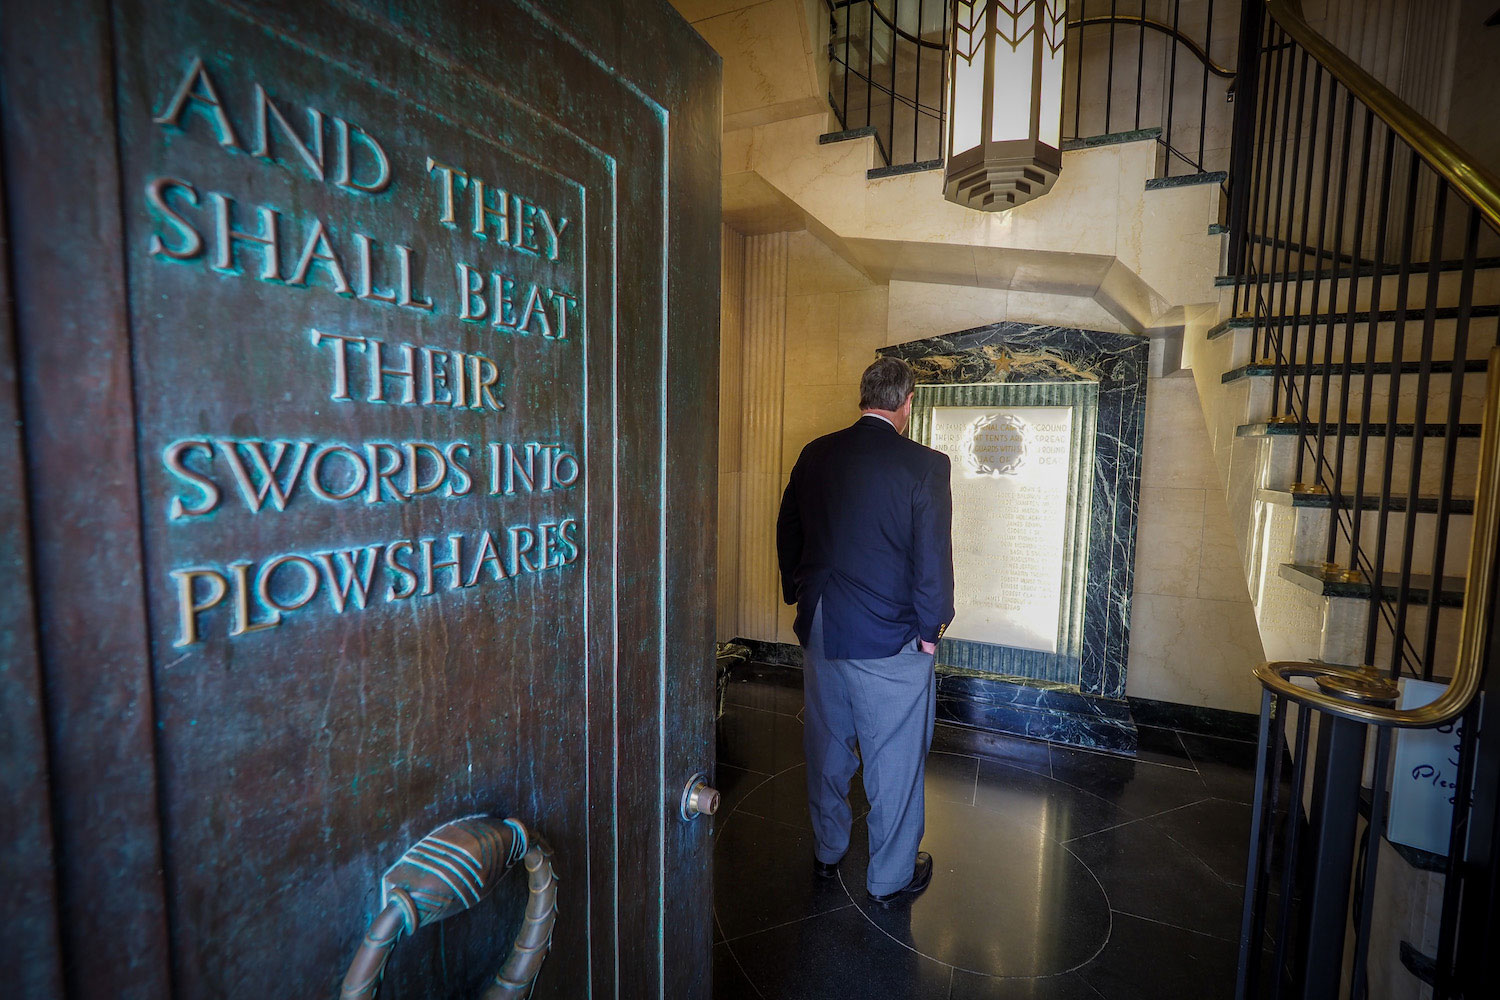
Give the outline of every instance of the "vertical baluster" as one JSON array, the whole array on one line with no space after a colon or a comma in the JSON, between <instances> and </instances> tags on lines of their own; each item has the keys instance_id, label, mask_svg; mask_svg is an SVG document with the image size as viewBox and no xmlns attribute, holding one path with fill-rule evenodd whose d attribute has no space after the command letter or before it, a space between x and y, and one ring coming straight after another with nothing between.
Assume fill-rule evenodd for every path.
<instances>
[{"instance_id":1,"label":"vertical baluster","mask_svg":"<svg viewBox=\"0 0 1500 1000\"><path fill-rule=\"evenodd\" d=\"M917 162L923 159L920 153L920 126L923 108L921 85L921 73L924 56L924 47L921 43L923 36L925 0L918 0L916 29L915 35L918 40L914 47L915 59L915 73L913 111L913 119L912 162Z\"/></svg>"},{"instance_id":2,"label":"vertical baluster","mask_svg":"<svg viewBox=\"0 0 1500 1000\"><path fill-rule=\"evenodd\" d=\"M1321 64L1315 64L1311 120L1308 127L1308 152L1301 206L1301 223L1297 238L1295 290L1292 312L1292 332L1288 355L1288 403L1299 418L1294 482L1304 484L1309 480L1304 476L1309 428L1310 402L1305 379L1299 407L1294 401L1298 339L1301 326L1299 319L1302 315L1303 277L1307 264L1308 235L1312 210L1311 200L1317 148L1317 131L1321 106L1323 72ZM1292 178L1297 179L1301 149L1301 110L1299 106L1298 135L1292 162ZM1306 334L1308 364L1310 364L1316 326L1314 309ZM1292 280L1289 272L1282 281L1280 313L1286 313L1287 287ZM1321 241L1314 255L1317 262L1321 266ZM1295 189L1291 211L1291 216L1296 214ZM1316 480L1320 471L1315 468L1312 480ZM1289 217L1288 241L1292 236ZM1303 57L1304 78L1307 59ZM1287 258L1289 266L1293 256L1289 253ZM1299 105L1302 95L1299 88Z\"/></svg>"},{"instance_id":3,"label":"vertical baluster","mask_svg":"<svg viewBox=\"0 0 1500 1000\"><path fill-rule=\"evenodd\" d=\"M1290 68L1284 111L1286 136L1291 137L1295 128L1291 164L1290 204L1286 202L1287 188L1287 159L1284 149L1278 160L1276 187L1275 232L1276 243L1271 254L1271 270L1264 280L1268 291L1274 280L1279 279L1281 286L1280 304L1275 315L1274 335L1267 317L1267 335L1272 341L1273 375L1271 405L1271 419L1280 415L1279 394L1284 379L1290 375L1289 360L1284 350L1283 335L1286 317L1286 297L1291 260L1293 216L1296 208L1296 183L1301 142L1301 131L1309 56L1299 48L1296 99L1296 119L1294 124L1292 112L1292 88L1290 84ZM1288 408L1294 406L1288 382ZM1294 346L1297 329L1294 320L1293 330Z\"/></svg>"},{"instance_id":4,"label":"vertical baluster","mask_svg":"<svg viewBox=\"0 0 1500 1000\"><path fill-rule=\"evenodd\" d=\"M1269 355L1269 345L1260 343L1264 299L1262 285L1266 275L1266 257L1276 238L1271 226L1272 195L1271 168L1279 161L1277 133L1279 125L1279 108L1283 78L1283 69L1286 37L1277 25L1271 34L1274 66L1271 76L1268 112L1269 121L1265 139L1265 148L1261 184L1263 189L1259 211L1259 223L1254 232L1258 242L1255 258L1255 282L1247 305L1254 316L1251 341L1251 361L1257 361Z\"/></svg>"},{"instance_id":5,"label":"vertical baluster","mask_svg":"<svg viewBox=\"0 0 1500 1000\"><path fill-rule=\"evenodd\" d=\"M1338 995L1347 952L1346 928L1355 849L1361 779L1368 732L1362 723L1324 712L1319 719L1319 731L1312 771L1307 874L1304 890L1304 949L1298 977L1306 1000L1332 1000Z\"/></svg>"},{"instance_id":6,"label":"vertical baluster","mask_svg":"<svg viewBox=\"0 0 1500 1000\"><path fill-rule=\"evenodd\" d=\"M1231 219L1231 225L1238 226L1240 233L1230 235L1240 250L1236 268L1236 282L1232 313L1236 318L1253 310L1249 280L1255 270L1255 257L1259 248L1255 238L1258 232L1259 209L1268 169L1265 162L1269 145L1267 136L1271 103L1271 55L1266 45L1272 34L1269 19L1261 18L1263 36L1255 62L1260 90L1255 108L1254 145L1252 150L1241 154L1244 176L1235 182L1248 188L1244 196L1243 218ZM1259 360L1252 329L1250 361Z\"/></svg>"},{"instance_id":7,"label":"vertical baluster","mask_svg":"<svg viewBox=\"0 0 1500 1000\"><path fill-rule=\"evenodd\" d=\"M1385 248L1393 175L1395 134L1386 127L1382 169L1375 184L1380 193L1372 268L1372 276L1369 308L1366 312L1367 337L1362 368L1362 393L1354 474L1356 483L1350 543L1351 569L1356 569L1361 556L1360 544L1364 518L1365 476L1368 453L1371 404L1376 360L1381 290L1385 265ZM1346 333L1346 352L1352 348L1358 310L1351 300ZM1379 593L1379 570L1372 568L1370 582L1376 597ZM1367 130L1374 127L1373 115L1367 113ZM1356 271L1361 265L1357 258L1354 263Z\"/></svg>"},{"instance_id":8,"label":"vertical baluster","mask_svg":"<svg viewBox=\"0 0 1500 1000\"><path fill-rule=\"evenodd\" d=\"M1274 945L1272 998L1280 998L1282 982L1281 972L1286 966L1288 959L1287 949L1292 933L1293 902L1295 895L1295 881L1300 853L1302 825L1300 821L1302 790L1305 784L1309 754L1310 722L1311 711L1299 705L1293 756L1293 776L1287 806L1285 841L1282 854L1282 872L1280 902L1281 908Z\"/></svg>"},{"instance_id":9,"label":"vertical baluster","mask_svg":"<svg viewBox=\"0 0 1500 1000\"><path fill-rule=\"evenodd\" d=\"M1426 296L1416 396L1398 589L1393 649L1392 675L1398 674L1405 644L1417 520L1417 505L1421 483L1421 463L1425 447L1426 413L1432 370L1439 282L1448 185L1446 181L1439 178L1435 201L1435 212L1429 254ZM1428 618L1434 621L1437 616L1441 591L1441 579L1433 578L1428 591ZM1389 406L1394 413L1399 398L1397 391L1399 375L1393 374ZM1432 663L1422 661L1420 668L1423 680L1432 680ZM1399 362L1392 365L1393 373L1399 373L1402 366Z\"/></svg>"},{"instance_id":10,"label":"vertical baluster","mask_svg":"<svg viewBox=\"0 0 1500 1000\"><path fill-rule=\"evenodd\" d=\"M1355 307L1359 300L1359 257L1365 246L1365 205L1370 204L1370 146L1376 124L1376 113L1365 107L1365 125L1359 152L1359 203L1355 210L1355 242L1349 256L1349 291L1344 292L1344 307L1349 313L1349 324L1344 330L1344 363L1338 381L1338 435L1334 450L1334 512L1328 523L1328 562L1337 562L1338 532L1338 509L1344 497L1344 458L1349 451L1349 381L1355 372ZM1359 525L1359 505L1357 500L1349 509L1350 526ZM1328 343L1334 343L1334 310L1329 309ZM1350 549L1349 569L1355 568L1359 549ZM1341 222L1338 237L1341 253L1344 245L1344 230ZM1355 94L1349 93L1349 107L1355 106Z\"/></svg>"},{"instance_id":11,"label":"vertical baluster","mask_svg":"<svg viewBox=\"0 0 1500 1000\"><path fill-rule=\"evenodd\" d=\"M942 37L948 47L940 54L939 64L940 68L939 111L937 126L938 138L937 158L941 159L945 156L946 128L946 82L949 55L953 48L955 39L949 37L949 21L951 5L945 1L942 5L943 19Z\"/></svg>"},{"instance_id":12,"label":"vertical baluster","mask_svg":"<svg viewBox=\"0 0 1500 1000\"><path fill-rule=\"evenodd\" d=\"M1275 813L1281 774L1287 699L1263 689L1259 726L1257 763L1252 808L1252 820L1240 935L1236 1000L1250 1000L1258 995L1257 985L1259 977Z\"/></svg>"},{"instance_id":13,"label":"vertical baluster","mask_svg":"<svg viewBox=\"0 0 1500 1000\"><path fill-rule=\"evenodd\" d=\"M1133 129L1138 131L1141 126L1141 107L1144 66L1145 26L1146 9L1145 0L1141 0L1140 17L1140 24L1138 30L1138 51L1134 122ZM1167 156L1168 170L1170 173L1170 152Z\"/></svg>"},{"instance_id":14,"label":"vertical baluster","mask_svg":"<svg viewBox=\"0 0 1500 1000\"><path fill-rule=\"evenodd\" d=\"M1362 891L1358 904L1359 922L1355 934L1355 945L1350 995L1353 1000L1365 1000L1368 983L1368 961L1371 927L1380 848L1384 832L1388 799L1388 776L1392 735L1388 728L1381 727L1376 729L1376 744L1370 812L1368 823L1368 846L1361 883Z\"/></svg>"},{"instance_id":15,"label":"vertical baluster","mask_svg":"<svg viewBox=\"0 0 1500 1000\"><path fill-rule=\"evenodd\" d=\"M890 83L887 166L893 165L896 161L896 138L895 127L897 84L897 71L900 40L900 0L892 0L889 55L890 63ZM915 149L913 149L913 159L915 159Z\"/></svg>"},{"instance_id":16,"label":"vertical baluster","mask_svg":"<svg viewBox=\"0 0 1500 1000\"><path fill-rule=\"evenodd\" d=\"M1478 239L1480 230L1480 215L1478 209L1470 208L1468 213L1449 389L1450 395L1443 440L1444 449L1435 524L1431 578L1436 581L1442 578L1445 568L1445 550L1448 538L1453 495L1453 482L1456 465L1468 339L1473 298ZM1434 662L1438 632L1438 615L1429 607L1423 643L1422 663L1430 665Z\"/></svg>"},{"instance_id":17,"label":"vertical baluster","mask_svg":"<svg viewBox=\"0 0 1500 1000\"><path fill-rule=\"evenodd\" d=\"M1347 393L1331 422L1329 412L1331 384L1334 376L1333 350L1338 302L1338 288L1342 267L1343 235L1348 194L1347 187L1352 137L1354 99L1352 93L1345 91L1342 138L1340 143L1339 184L1336 189L1337 205L1335 216L1333 246L1333 264L1329 278L1328 319L1324 334L1323 375L1320 397L1321 424L1316 447L1316 463L1320 473L1328 467L1326 445L1330 424L1337 429L1339 445L1343 442L1346 417ZM1338 477L1341 467L1329 476L1330 507L1324 564L1329 567L1336 565L1336 547L1342 508L1342 485ZM1313 311L1317 312L1322 270L1320 257L1318 272L1315 278ZM1330 92L1330 129L1333 121L1333 108L1339 88L1335 85ZM1329 163L1325 170L1325 203L1333 169ZM1347 386L1347 365L1340 384ZM1357 266L1351 268L1350 289ZM1326 236L1320 234L1320 250ZM1363 191L1359 195L1362 207Z\"/></svg>"},{"instance_id":18,"label":"vertical baluster","mask_svg":"<svg viewBox=\"0 0 1500 1000\"><path fill-rule=\"evenodd\" d=\"M1232 299L1233 315L1239 315L1242 278L1246 271L1253 188L1254 161L1259 149L1255 138L1264 103L1254 100L1262 84L1261 64L1264 58L1265 13L1262 0L1242 0L1239 21L1240 50L1235 61L1236 73L1234 84L1236 98L1231 127L1231 149L1229 162L1228 253L1228 271L1236 277ZM1206 120L1200 115L1200 130Z\"/></svg>"},{"instance_id":19,"label":"vertical baluster","mask_svg":"<svg viewBox=\"0 0 1500 1000\"><path fill-rule=\"evenodd\" d=\"M1205 149L1207 96L1209 81L1209 63L1212 57L1213 26L1214 20L1214 0L1209 0L1206 12L1206 24L1204 46L1205 57L1203 66L1200 93L1200 116L1199 139L1196 167L1199 171L1205 170Z\"/></svg>"},{"instance_id":20,"label":"vertical baluster","mask_svg":"<svg viewBox=\"0 0 1500 1000\"><path fill-rule=\"evenodd\" d=\"M841 127L845 129L850 128L848 110L850 66L850 49L852 30L852 7L846 4L843 8L844 39L842 96L841 117Z\"/></svg>"},{"instance_id":21,"label":"vertical baluster","mask_svg":"<svg viewBox=\"0 0 1500 1000\"><path fill-rule=\"evenodd\" d=\"M1180 20L1181 0L1173 0L1173 34L1168 43L1171 49L1169 64L1168 99L1164 132L1164 138L1166 150L1167 175L1171 177L1173 161L1173 135L1177 57L1179 47L1177 37Z\"/></svg>"},{"instance_id":22,"label":"vertical baluster","mask_svg":"<svg viewBox=\"0 0 1500 1000\"><path fill-rule=\"evenodd\" d=\"M1388 542L1392 479L1396 439L1396 402L1399 398L1400 371L1404 350L1405 320L1409 297L1420 160L1418 153L1413 149L1409 155L1401 253L1397 282L1397 296L1389 373L1388 413L1384 428L1385 433L1375 552L1371 560L1372 594L1366 627L1364 663L1373 663L1382 601L1384 562ZM1394 665L1399 667L1402 636L1393 633ZM1378 330L1379 312L1372 309L1372 330ZM1370 402L1368 396L1364 402L1367 422Z\"/></svg>"},{"instance_id":23,"label":"vertical baluster","mask_svg":"<svg viewBox=\"0 0 1500 1000\"><path fill-rule=\"evenodd\" d=\"M1112 130L1112 101L1114 82L1113 70L1115 53L1115 44L1116 28L1115 19L1117 15L1117 0L1111 0L1109 34L1109 44L1106 77L1107 83L1104 134L1110 134Z\"/></svg>"},{"instance_id":24,"label":"vertical baluster","mask_svg":"<svg viewBox=\"0 0 1500 1000\"><path fill-rule=\"evenodd\" d=\"M873 77L874 73L873 54L873 37L875 33L876 9L874 5L874 0L870 0L866 5L867 47L864 79L866 91L865 114L865 127L873 127ZM881 144L877 134L876 141L878 151Z\"/></svg>"},{"instance_id":25,"label":"vertical baluster","mask_svg":"<svg viewBox=\"0 0 1500 1000\"><path fill-rule=\"evenodd\" d=\"M1079 13L1077 59L1077 67L1075 75L1075 105L1074 138L1082 138L1081 123L1082 87L1084 77L1086 29L1087 13L1087 0L1079 0Z\"/></svg>"}]
</instances>

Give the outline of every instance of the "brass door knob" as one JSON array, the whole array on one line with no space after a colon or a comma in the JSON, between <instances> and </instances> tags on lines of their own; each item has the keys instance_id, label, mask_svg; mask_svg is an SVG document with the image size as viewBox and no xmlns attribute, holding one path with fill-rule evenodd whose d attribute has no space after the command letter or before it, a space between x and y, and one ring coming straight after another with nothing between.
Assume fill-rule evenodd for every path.
<instances>
[{"instance_id":1,"label":"brass door knob","mask_svg":"<svg viewBox=\"0 0 1500 1000\"><path fill-rule=\"evenodd\" d=\"M711 816L717 811L720 800L720 793L709 785L707 776L700 772L689 780L684 790L681 805L681 815L684 820L690 821L701 815Z\"/></svg>"}]
</instances>

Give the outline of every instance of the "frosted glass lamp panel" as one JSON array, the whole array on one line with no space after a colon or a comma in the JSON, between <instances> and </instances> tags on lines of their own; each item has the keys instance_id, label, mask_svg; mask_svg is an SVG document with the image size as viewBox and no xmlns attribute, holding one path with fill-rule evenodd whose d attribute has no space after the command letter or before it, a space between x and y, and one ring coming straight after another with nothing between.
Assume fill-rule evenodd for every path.
<instances>
[{"instance_id":1,"label":"frosted glass lamp panel","mask_svg":"<svg viewBox=\"0 0 1500 1000\"><path fill-rule=\"evenodd\" d=\"M944 636L1056 654L1063 611L1064 553L1069 520L1069 472L1071 465L1073 407L933 407L931 445L949 456L952 464L953 525L956 617Z\"/></svg>"},{"instance_id":2,"label":"frosted glass lamp panel","mask_svg":"<svg viewBox=\"0 0 1500 1000\"><path fill-rule=\"evenodd\" d=\"M1040 84L1040 117L1038 138L1043 143L1054 148L1060 148L1066 27L1066 2L1058 1L1046 4L1042 14L1042 26Z\"/></svg>"},{"instance_id":3,"label":"frosted glass lamp panel","mask_svg":"<svg viewBox=\"0 0 1500 1000\"><path fill-rule=\"evenodd\" d=\"M948 103L952 128L949 154L975 148L982 142L983 106L985 95L985 65L987 41L987 2L981 0L973 4L959 2L956 6L952 68Z\"/></svg>"},{"instance_id":4,"label":"frosted glass lamp panel","mask_svg":"<svg viewBox=\"0 0 1500 1000\"><path fill-rule=\"evenodd\" d=\"M1003 37L992 43L994 47L995 69L993 99L994 103L991 140L998 142L1032 138L1031 121L1034 75L1034 31L1017 48L1013 48Z\"/></svg>"}]
</instances>

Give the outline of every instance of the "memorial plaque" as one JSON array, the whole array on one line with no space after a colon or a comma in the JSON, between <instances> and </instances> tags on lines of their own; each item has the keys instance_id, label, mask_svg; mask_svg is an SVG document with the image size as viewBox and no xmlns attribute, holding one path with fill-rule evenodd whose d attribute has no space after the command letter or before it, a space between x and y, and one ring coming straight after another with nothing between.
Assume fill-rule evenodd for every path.
<instances>
[{"instance_id":1,"label":"memorial plaque","mask_svg":"<svg viewBox=\"0 0 1500 1000\"><path fill-rule=\"evenodd\" d=\"M934 406L931 413L931 445L951 458L955 547L956 615L945 636L1056 654L1066 607L1064 599L1065 554L1070 526L1069 498L1073 407L994 407Z\"/></svg>"},{"instance_id":2,"label":"memorial plaque","mask_svg":"<svg viewBox=\"0 0 1500 1000\"><path fill-rule=\"evenodd\" d=\"M380 873L428 831L477 813L517 817L550 844L559 876L558 921L536 996L706 996L708 828L675 815L682 783L711 764L710 689L693 667L711 654L704 533L668 534L668 524L711 525L715 374L713 257L717 228L717 86L711 53L669 10L615 10L645 37L674 44L672 61L588 15L567 27L531 5L241 3L120 1L35 14L26 34L102 74L74 76L7 47L6 181L25 203L15 225L19 319L39 520L44 671L52 682L65 964L76 996L189 997L332 996L380 901ZM485 905L401 941L382 995L422 998L473 994L498 970L525 906L525 879L512 875ZM93 131L73 160L36 143L72 114ZM46 184L87 163L75 191ZM91 566L114 583L69 588ZM94 859L86 848L113 833L119 841ZM93 327L56 317L76 308Z\"/></svg>"}]
</instances>

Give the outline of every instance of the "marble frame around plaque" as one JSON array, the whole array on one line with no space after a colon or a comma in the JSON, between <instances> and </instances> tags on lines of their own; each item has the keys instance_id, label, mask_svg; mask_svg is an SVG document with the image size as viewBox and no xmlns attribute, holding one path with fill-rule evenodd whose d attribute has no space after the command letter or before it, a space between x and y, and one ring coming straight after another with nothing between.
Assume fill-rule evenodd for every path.
<instances>
[{"instance_id":1,"label":"marble frame around plaque","mask_svg":"<svg viewBox=\"0 0 1500 1000\"><path fill-rule=\"evenodd\" d=\"M1052 326L1004 322L881 348L880 355L903 358L915 367L922 398L945 386L978 393L995 384L1044 386L1027 392L1078 393L1092 397L1092 467L1084 470L1078 486L1087 485L1086 544L1082 545L1083 607L1077 652L1076 681L1060 673L1057 657L1050 665L1014 649L980 655L971 644L945 641L939 649L938 717L977 727L1132 754L1138 741L1125 694L1150 341L1146 337ZM1001 405L1028 405L1020 398L1008 398Z\"/></svg>"}]
</instances>

